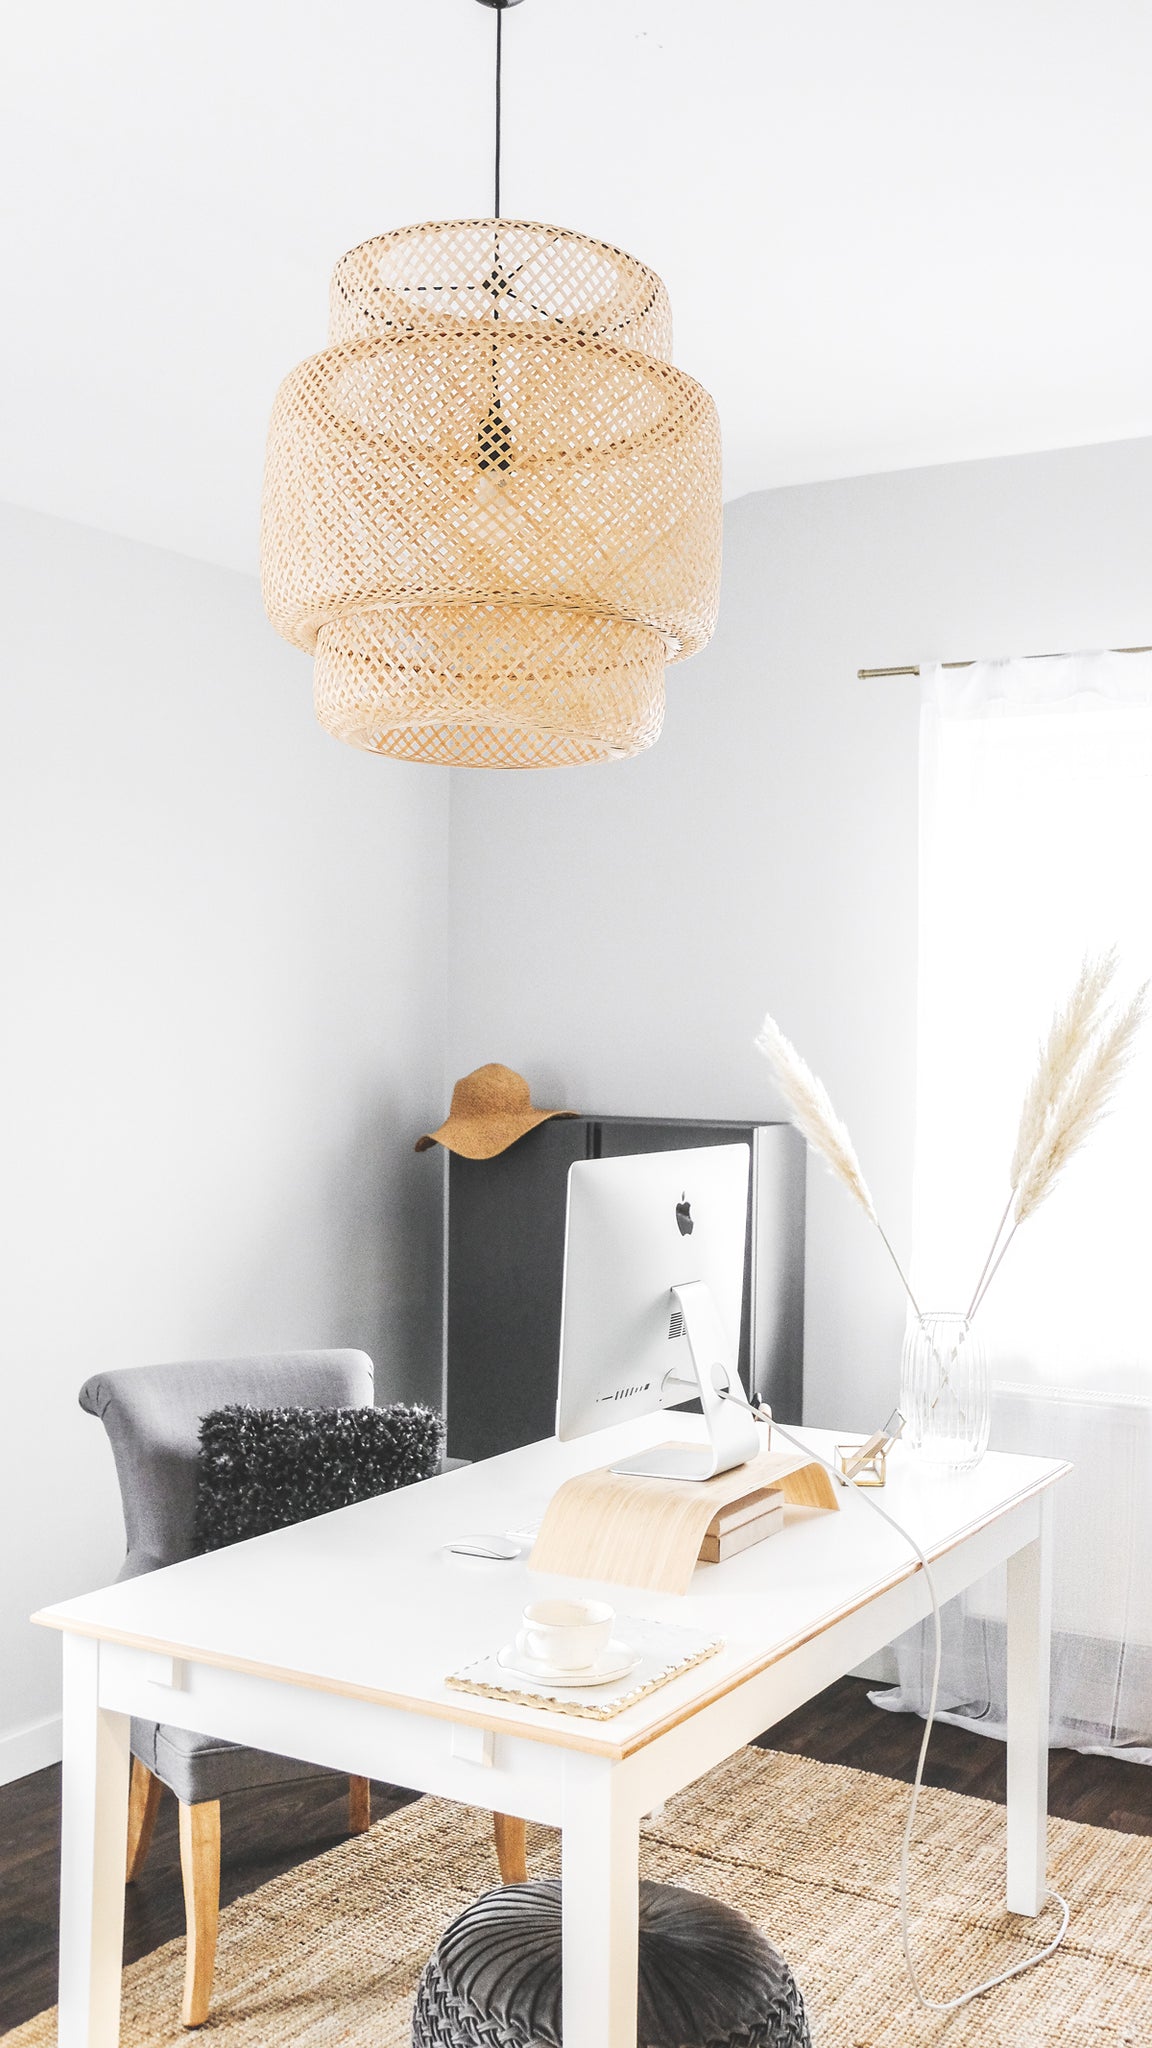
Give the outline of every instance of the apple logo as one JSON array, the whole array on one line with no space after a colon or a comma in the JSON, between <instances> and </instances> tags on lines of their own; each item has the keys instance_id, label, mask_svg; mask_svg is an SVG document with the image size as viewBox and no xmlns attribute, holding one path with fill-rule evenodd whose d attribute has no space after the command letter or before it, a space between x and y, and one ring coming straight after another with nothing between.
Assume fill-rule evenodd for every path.
<instances>
[{"instance_id":1,"label":"apple logo","mask_svg":"<svg viewBox=\"0 0 1152 2048\"><path fill-rule=\"evenodd\" d=\"M679 1232L683 1237L692 1234L694 1227L690 1204L685 1196L676 1204L675 1213L676 1221Z\"/></svg>"}]
</instances>

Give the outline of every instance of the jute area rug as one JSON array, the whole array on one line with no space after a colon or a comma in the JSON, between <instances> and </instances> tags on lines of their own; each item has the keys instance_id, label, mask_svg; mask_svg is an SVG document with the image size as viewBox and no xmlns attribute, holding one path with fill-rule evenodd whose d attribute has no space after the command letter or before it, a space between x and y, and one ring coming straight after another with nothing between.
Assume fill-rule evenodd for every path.
<instances>
[{"instance_id":1,"label":"jute area rug","mask_svg":"<svg viewBox=\"0 0 1152 2048\"><path fill-rule=\"evenodd\" d=\"M1063 2048L1152 2043L1152 1840L1062 1821L1050 1823L1052 1881L1073 1907L1070 1931L1058 1955L949 2019L916 2008L902 1967L897 1912L897 1863L906 1789L879 1776L748 1748L670 1803L663 1817L644 1826L643 1874L714 1895L743 1910L791 1960L807 2002L816 2048ZM447 1922L497 1878L488 1815L427 1797L237 1902L222 1915L213 2015L199 2036L217 2048L407 2048L412 1995L421 1969ZM1016 1961L1055 1932L1054 1906L1036 1923L1010 1917L1002 1909L1004 1813L997 1805L931 1789L922 1796L914 1870L914 1941L932 1996L944 1997ZM178 2021L184 1943L175 1940L127 1970L124 1983L123 2048L189 2048ZM49 2011L3 2037L6 2048L54 2048L56 2015ZM529 1829L531 1874L554 1873L560 1845L551 1830Z\"/></svg>"}]
</instances>

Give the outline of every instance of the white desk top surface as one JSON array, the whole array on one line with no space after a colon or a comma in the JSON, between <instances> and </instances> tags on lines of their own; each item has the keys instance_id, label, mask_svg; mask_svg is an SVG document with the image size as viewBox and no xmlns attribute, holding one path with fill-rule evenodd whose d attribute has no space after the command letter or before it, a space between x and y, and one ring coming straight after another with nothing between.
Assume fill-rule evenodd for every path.
<instances>
[{"instance_id":1,"label":"white desk top surface","mask_svg":"<svg viewBox=\"0 0 1152 2048\"><path fill-rule=\"evenodd\" d=\"M549 1440L373 1500L53 1606L35 1618L46 1625L547 1741L619 1757L917 1569L905 1546L860 1497L842 1493L840 1513L793 1512L781 1533L718 1566L698 1566L687 1595L674 1596L529 1573L526 1562L494 1563L447 1554L443 1543L464 1534L536 1527L561 1481L651 1443L698 1436L700 1419L668 1413L565 1443ZM610 1599L620 1615L637 1614L697 1627L726 1640L722 1652L605 1723L455 1693L445 1685L446 1674L513 1639L524 1603L553 1591ZM974 1472L943 1477L924 1468L899 1444L891 1455L883 1505L916 1535L929 1556L941 1553L1068 1470L1058 1461L990 1452ZM836 1433L808 1429L800 1433L822 1456L831 1457Z\"/></svg>"}]
</instances>

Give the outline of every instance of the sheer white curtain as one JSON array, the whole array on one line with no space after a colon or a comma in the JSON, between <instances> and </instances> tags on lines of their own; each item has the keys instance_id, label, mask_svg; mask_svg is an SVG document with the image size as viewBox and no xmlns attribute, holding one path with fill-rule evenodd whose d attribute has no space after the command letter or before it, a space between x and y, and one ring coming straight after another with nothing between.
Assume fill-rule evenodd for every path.
<instances>
[{"instance_id":1,"label":"sheer white curtain","mask_svg":"<svg viewBox=\"0 0 1152 2048\"><path fill-rule=\"evenodd\" d=\"M1054 1005L1070 988L1083 952L1118 945L1124 992L1152 973L1152 655L1097 654L922 670L920 992L914 1283L925 1308L965 1308L1007 1194L1007 1170L1023 1090ZM980 1313L996 1383L992 1446L1069 1457L1077 1469L1058 1491L1052 1741L1152 1761L1152 1031L1146 1034L1111 1117L1015 1241ZM1003 1575L948 1608L943 1703L952 1718L1002 1735L1004 1719ZM923 1629L898 1644L899 1687L877 1700L895 1708L925 1708L929 1649Z\"/></svg>"}]
</instances>

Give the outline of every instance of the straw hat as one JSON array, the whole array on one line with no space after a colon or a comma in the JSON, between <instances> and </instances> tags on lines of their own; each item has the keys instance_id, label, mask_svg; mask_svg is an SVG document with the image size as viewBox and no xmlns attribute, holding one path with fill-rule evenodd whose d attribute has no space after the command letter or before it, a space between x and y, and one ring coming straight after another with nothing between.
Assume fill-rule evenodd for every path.
<instances>
[{"instance_id":1,"label":"straw hat","mask_svg":"<svg viewBox=\"0 0 1152 2048\"><path fill-rule=\"evenodd\" d=\"M414 1149L419 1153L438 1143L466 1158L482 1161L496 1156L545 1120L574 1117L577 1112L533 1109L528 1082L515 1071L497 1062L480 1067L454 1083L449 1117L435 1132L418 1137Z\"/></svg>"}]
</instances>

